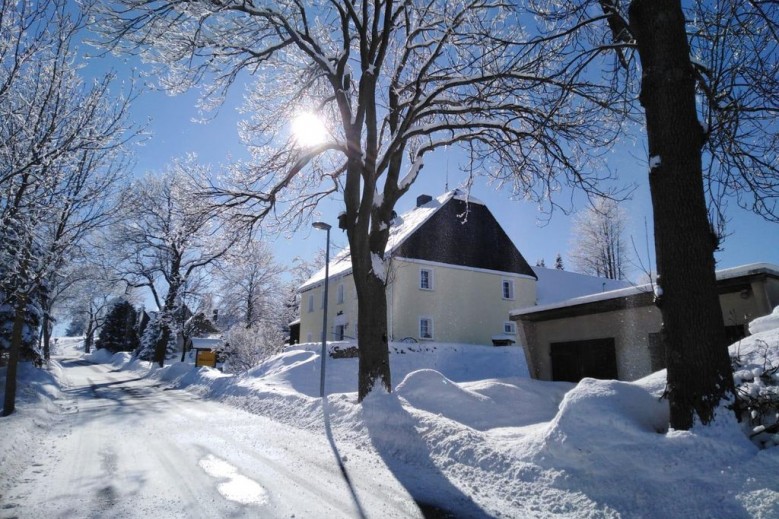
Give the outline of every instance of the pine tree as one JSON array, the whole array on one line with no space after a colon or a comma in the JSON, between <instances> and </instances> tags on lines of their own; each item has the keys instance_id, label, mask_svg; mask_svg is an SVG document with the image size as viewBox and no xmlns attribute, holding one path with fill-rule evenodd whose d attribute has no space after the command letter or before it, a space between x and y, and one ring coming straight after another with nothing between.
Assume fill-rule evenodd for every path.
<instances>
[{"instance_id":1,"label":"pine tree","mask_svg":"<svg viewBox=\"0 0 779 519\"><path fill-rule=\"evenodd\" d=\"M65 332L65 336L72 337L84 335L86 330L86 316L83 314L79 314L71 319Z\"/></svg>"},{"instance_id":2,"label":"pine tree","mask_svg":"<svg viewBox=\"0 0 779 519\"><path fill-rule=\"evenodd\" d=\"M140 344L138 348L138 358L142 360L156 360L155 357L157 345L163 338L163 330L162 319L160 313L156 313L151 319L147 325L140 339ZM165 338L167 343L163 352L165 359L176 353L176 337L172 334L168 333Z\"/></svg>"},{"instance_id":3,"label":"pine tree","mask_svg":"<svg viewBox=\"0 0 779 519\"><path fill-rule=\"evenodd\" d=\"M563 261L562 257L560 253L558 253L555 260L555 269L560 270L565 270L564 268Z\"/></svg>"},{"instance_id":4,"label":"pine tree","mask_svg":"<svg viewBox=\"0 0 779 519\"><path fill-rule=\"evenodd\" d=\"M137 319L137 313L133 306L125 300L121 300L113 305L106 318L99 335L96 345L97 348L103 348L115 353L123 351L133 351L138 347L139 342L135 326Z\"/></svg>"}]
</instances>

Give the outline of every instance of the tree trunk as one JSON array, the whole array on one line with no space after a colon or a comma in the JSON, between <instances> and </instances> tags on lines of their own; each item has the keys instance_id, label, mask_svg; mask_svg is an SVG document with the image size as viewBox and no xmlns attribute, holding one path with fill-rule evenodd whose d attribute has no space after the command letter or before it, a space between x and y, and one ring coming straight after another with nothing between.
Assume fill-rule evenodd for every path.
<instances>
[{"instance_id":1,"label":"tree trunk","mask_svg":"<svg viewBox=\"0 0 779 519\"><path fill-rule=\"evenodd\" d=\"M171 337L171 328L167 320L169 316L165 314L162 318L160 335L156 344L155 345L155 349L154 360L160 367L164 367L164 364L167 351L167 346Z\"/></svg>"},{"instance_id":2,"label":"tree trunk","mask_svg":"<svg viewBox=\"0 0 779 519\"><path fill-rule=\"evenodd\" d=\"M154 361L157 362L160 367L164 367L164 363L167 351L167 347L172 335L172 325L173 321L176 317L175 312L178 295L181 285L179 278L174 275L173 280L170 284L169 288L161 314L161 332L155 347ZM172 271L177 273L180 262L175 262Z\"/></svg>"},{"instance_id":3,"label":"tree trunk","mask_svg":"<svg viewBox=\"0 0 779 519\"><path fill-rule=\"evenodd\" d=\"M15 310L8 364L6 374L6 379L4 405L2 416L7 416L11 414L15 411L15 401L17 385L17 370L22 342L22 337L25 320L27 299L25 295L20 295Z\"/></svg>"},{"instance_id":4,"label":"tree trunk","mask_svg":"<svg viewBox=\"0 0 779 519\"><path fill-rule=\"evenodd\" d=\"M361 273L362 283L356 282L358 298L358 340L359 358L358 381L358 401L362 401L373 389L377 381L389 392L392 387L389 360L386 285L371 272Z\"/></svg>"},{"instance_id":5,"label":"tree trunk","mask_svg":"<svg viewBox=\"0 0 779 519\"><path fill-rule=\"evenodd\" d=\"M667 392L671 411L670 426L675 429L690 429L698 419L703 425L712 422L719 404L733 400L734 386L716 284L714 254L715 244L712 240L704 192L701 157L704 134L697 117L695 102L695 86L681 5L678 0L634 0L629 9L630 25L636 40L643 70L640 101L645 110L650 164L649 176L654 216L654 229L659 290L656 302L663 319L662 335L666 348L668 379Z\"/></svg>"},{"instance_id":6,"label":"tree trunk","mask_svg":"<svg viewBox=\"0 0 779 519\"><path fill-rule=\"evenodd\" d=\"M51 333L53 328L53 324L49 315L49 308L44 309L44 315L42 324L43 346L43 357L46 361L50 360L51 350L50 346L51 338Z\"/></svg>"}]
</instances>

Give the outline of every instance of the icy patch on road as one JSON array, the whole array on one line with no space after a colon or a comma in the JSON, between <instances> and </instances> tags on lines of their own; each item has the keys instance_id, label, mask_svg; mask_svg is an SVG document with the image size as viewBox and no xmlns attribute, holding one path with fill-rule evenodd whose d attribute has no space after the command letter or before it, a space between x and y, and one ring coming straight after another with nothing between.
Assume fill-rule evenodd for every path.
<instances>
[{"instance_id":1,"label":"icy patch on road","mask_svg":"<svg viewBox=\"0 0 779 519\"><path fill-rule=\"evenodd\" d=\"M238 469L227 462L212 455L209 455L199 461L199 465L209 476L219 479L227 479L227 481L219 484L217 489L222 496L231 501L246 505L262 505L267 504L269 500L267 491L261 485L249 478L238 473Z\"/></svg>"}]
</instances>

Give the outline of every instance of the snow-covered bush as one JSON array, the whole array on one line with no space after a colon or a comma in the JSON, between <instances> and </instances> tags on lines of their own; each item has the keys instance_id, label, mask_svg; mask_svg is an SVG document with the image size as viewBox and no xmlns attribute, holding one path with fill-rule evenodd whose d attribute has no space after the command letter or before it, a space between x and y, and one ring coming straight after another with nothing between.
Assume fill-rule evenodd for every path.
<instances>
[{"instance_id":1,"label":"snow-covered bush","mask_svg":"<svg viewBox=\"0 0 779 519\"><path fill-rule=\"evenodd\" d=\"M279 352L283 349L285 337L284 333L276 326L269 324L261 324L252 328L246 328L240 325L233 326L226 334L225 344L220 350L220 354L225 360L224 371L230 373L237 373L247 371L269 356Z\"/></svg>"},{"instance_id":2,"label":"snow-covered bush","mask_svg":"<svg viewBox=\"0 0 779 519\"><path fill-rule=\"evenodd\" d=\"M772 314L753 321L749 326L751 333L759 332L731 346L730 350L737 393L737 410L740 420L745 427L750 438L758 445L765 448L779 445L779 306Z\"/></svg>"}]
</instances>

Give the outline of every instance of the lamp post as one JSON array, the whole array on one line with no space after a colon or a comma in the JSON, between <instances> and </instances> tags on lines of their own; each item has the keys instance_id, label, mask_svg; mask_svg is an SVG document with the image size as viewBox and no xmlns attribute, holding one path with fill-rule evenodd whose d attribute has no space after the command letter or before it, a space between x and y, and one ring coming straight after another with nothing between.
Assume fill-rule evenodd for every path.
<instances>
[{"instance_id":1,"label":"lamp post","mask_svg":"<svg viewBox=\"0 0 779 519\"><path fill-rule=\"evenodd\" d=\"M320 397L325 397L325 373L326 351L327 322L328 300L329 270L329 251L330 233L331 225L321 221L317 221L311 225L316 229L326 231L325 271L324 292L323 317L322 331L321 338L322 342L321 351Z\"/></svg>"}]
</instances>

